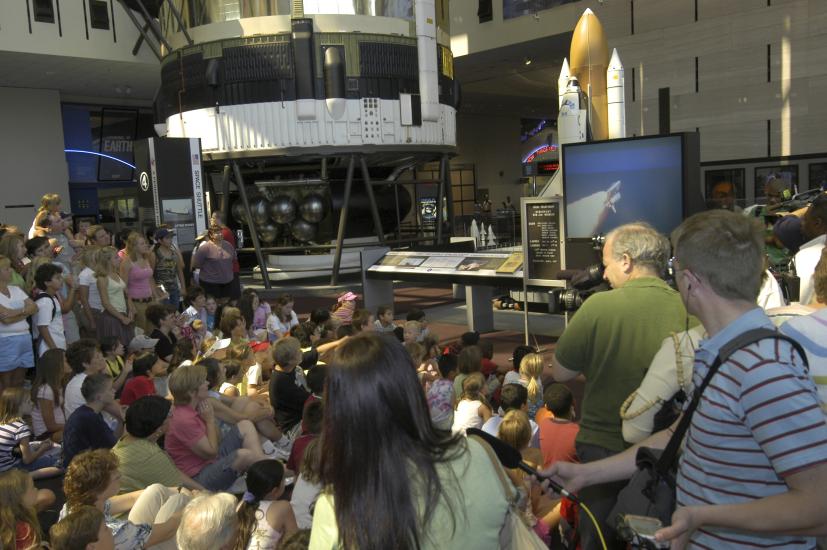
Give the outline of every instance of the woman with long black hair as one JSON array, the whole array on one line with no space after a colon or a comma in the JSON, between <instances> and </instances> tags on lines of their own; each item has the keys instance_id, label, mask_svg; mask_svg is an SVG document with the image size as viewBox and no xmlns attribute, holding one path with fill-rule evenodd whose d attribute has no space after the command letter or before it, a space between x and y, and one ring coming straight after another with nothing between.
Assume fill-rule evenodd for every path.
<instances>
[{"instance_id":1,"label":"woman with long black hair","mask_svg":"<svg viewBox=\"0 0 827 550\"><path fill-rule=\"evenodd\" d=\"M316 504L310 547L322 549L489 549L499 548L499 533L505 521L508 505L494 465L481 442L436 429L431 422L427 402L410 357L397 340L372 333L362 333L345 341L337 350L327 378L323 432L322 481L326 488Z\"/></svg>"}]
</instances>

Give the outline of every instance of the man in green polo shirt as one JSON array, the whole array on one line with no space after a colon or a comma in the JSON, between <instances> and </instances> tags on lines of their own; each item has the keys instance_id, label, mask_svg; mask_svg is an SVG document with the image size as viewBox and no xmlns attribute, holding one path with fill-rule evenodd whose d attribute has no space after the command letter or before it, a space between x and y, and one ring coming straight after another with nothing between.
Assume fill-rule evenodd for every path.
<instances>
[{"instance_id":1,"label":"man in green polo shirt","mask_svg":"<svg viewBox=\"0 0 827 550\"><path fill-rule=\"evenodd\" d=\"M576 442L577 453L581 462L592 462L623 451L627 446L622 437L622 423L619 411L624 399L639 387L647 369L664 339L672 333L685 330L690 321L679 294L662 280L670 250L669 241L648 224L637 222L619 227L608 234L603 251L604 276L613 290L592 295L574 315L558 342L552 362L555 381L564 382L580 375L586 377L580 427ZM616 546L613 519L607 517L624 482L588 487L579 496L590 508L601 525L607 544ZM585 549L600 548L591 521L580 521L581 546Z\"/></svg>"}]
</instances>

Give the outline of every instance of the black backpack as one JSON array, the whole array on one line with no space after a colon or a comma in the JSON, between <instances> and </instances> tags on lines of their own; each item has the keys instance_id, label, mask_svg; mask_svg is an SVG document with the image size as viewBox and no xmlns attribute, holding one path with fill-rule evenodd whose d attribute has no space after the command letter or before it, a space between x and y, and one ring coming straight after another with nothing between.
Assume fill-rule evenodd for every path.
<instances>
[{"instance_id":1,"label":"black backpack","mask_svg":"<svg viewBox=\"0 0 827 550\"><path fill-rule=\"evenodd\" d=\"M38 358L38 348L42 339L35 325L34 320L35 314L26 318L30 328L30 334L32 334L34 358ZM52 313L50 321L53 321L57 315L60 307L59 302L52 296L45 292L41 292L32 298L35 303L45 298L50 298L53 306Z\"/></svg>"}]
</instances>

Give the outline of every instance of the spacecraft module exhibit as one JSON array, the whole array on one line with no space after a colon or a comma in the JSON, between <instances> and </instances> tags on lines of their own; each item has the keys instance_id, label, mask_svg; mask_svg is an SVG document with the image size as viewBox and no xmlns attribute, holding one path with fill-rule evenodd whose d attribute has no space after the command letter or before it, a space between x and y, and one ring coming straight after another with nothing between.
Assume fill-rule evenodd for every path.
<instances>
[{"instance_id":1,"label":"spacecraft module exhibit","mask_svg":"<svg viewBox=\"0 0 827 550\"><path fill-rule=\"evenodd\" d=\"M166 137L199 138L204 165L222 166L232 160L249 164L261 160L260 169L249 178L254 223L265 244L286 235L302 243L317 238L320 228L334 225L341 200L341 189L309 170L289 172L283 166L318 164L320 158L329 158L332 169L342 168L342 157L351 154L370 155L368 163L392 168L406 158L436 159L455 150L459 88L453 77L447 0L291 0L173 0L166 2L141 1L151 9L155 8L168 47L161 62L161 86L154 106ZM347 232L371 234L370 215L361 215L363 185L354 185L349 219L359 220ZM385 230L396 224L395 194L379 186L375 189ZM400 186L401 208L411 209L411 196ZM280 179L290 183L279 187ZM380 155L382 163L372 163Z\"/></svg>"}]
</instances>

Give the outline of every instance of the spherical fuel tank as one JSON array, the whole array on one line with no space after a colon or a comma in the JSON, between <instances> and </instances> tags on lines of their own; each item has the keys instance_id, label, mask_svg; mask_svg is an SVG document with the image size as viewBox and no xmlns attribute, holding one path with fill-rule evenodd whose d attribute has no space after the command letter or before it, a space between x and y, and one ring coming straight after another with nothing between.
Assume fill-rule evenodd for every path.
<instances>
[{"instance_id":1,"label":"spherical fuel tank","mask_svg":"<svg viewBox=\"0 0 827 550\"><path fill-rule=\"evenodd\" d=\"M276 223L285 224L292 222L296 218L297 206L296 201L291 197L287 195L277 195L271 203L269 212L270 216Z\"/></svg>"}]
</instances>

